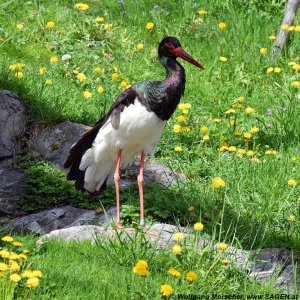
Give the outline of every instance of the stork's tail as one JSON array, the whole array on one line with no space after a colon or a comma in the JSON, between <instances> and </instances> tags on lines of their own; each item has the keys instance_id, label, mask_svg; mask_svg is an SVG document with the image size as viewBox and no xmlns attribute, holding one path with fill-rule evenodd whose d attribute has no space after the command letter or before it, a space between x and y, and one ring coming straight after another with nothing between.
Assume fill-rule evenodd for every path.
<instances>
[{"instance_id":1,"label":"stork's tail","mask_svg":"<svg viewBox=\"0 0 300 300\"><path fill-rule=\"evenodd\" d=\"M87 154L92 150L91 148L94 141L100 129L103 125L104 121L104 116L96 125L82 135L79 139L71 148L68 156L64 164L64 168L70 168L67 177L68 180L75 180L75 187L81 191L88 190L85 186L85 174L87 170L84 168L82 168L83 158L88 156ZM104 180L99 190L103 190L106 186L106 180Z\"/></svg>"}]
</instances>

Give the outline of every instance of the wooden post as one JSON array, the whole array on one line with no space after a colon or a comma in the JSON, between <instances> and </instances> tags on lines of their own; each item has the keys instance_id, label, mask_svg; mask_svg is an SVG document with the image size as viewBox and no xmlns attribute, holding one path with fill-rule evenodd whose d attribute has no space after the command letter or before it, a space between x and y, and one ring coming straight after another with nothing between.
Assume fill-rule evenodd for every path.
<instances>
[{"instance_id":1,"label":"wooden post","mask_svg":"<svg viewBox=\"0 0 300 300\"><path fill-rule=\"evenodd\" d=\"M274 59L278 53L282 50L287 40L289 34L289 30L283 30L282 27L283 24L286 24L290 26L292 25L300 3L300 0L288 0L286 6L284 16L277 35L272 48L271 53L271 57Z\"/></svg>"}]
</instances>

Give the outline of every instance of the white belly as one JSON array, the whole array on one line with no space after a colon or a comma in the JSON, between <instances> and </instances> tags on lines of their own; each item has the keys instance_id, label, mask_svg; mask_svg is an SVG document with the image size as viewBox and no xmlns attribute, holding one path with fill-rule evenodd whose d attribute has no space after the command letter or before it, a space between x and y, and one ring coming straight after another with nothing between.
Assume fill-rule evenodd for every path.
<instances>
[{"instance_id":1,"label":"white belly","mask_svg":"<svg viewBox=\"0 0 300 300\"><path fill-rule=\"evenodd\" d=\"M150 112L136 99L134 104L127 107L121 112L119 129L113 129L110 119L100 130L96 137L92 146L84 155L81 162L80 169L86 171L85 176L85 188L91 191L98 190L106 179L108 183L112 182L118 154L119 150L122 149L121 163L124 167L131 164L135 156L140 154L143 150L147 154L153 155L158 142L166 122L158 118L154 112Z\"/></svg>"}]
</instances>

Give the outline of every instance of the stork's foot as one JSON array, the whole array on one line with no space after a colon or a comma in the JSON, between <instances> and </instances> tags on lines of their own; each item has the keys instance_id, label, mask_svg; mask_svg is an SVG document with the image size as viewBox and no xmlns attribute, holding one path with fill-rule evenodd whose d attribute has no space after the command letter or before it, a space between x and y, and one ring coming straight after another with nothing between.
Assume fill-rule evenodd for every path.
<instances>
[{"instance_id":1,"label":"stork's foot","mask_svg":"<svg viewBox=\"0 0 300 300\"><path fill-rule=\"evenodd\" d=\"M139 231L143 233L144 234L148 234L157 237L159 236L159 234L155 232L150 231L150 228L146 228L145 226L139 226L136 228L129 227L125 227L118 223L114 225L114 227L116 230L120 230L124 231L128 233L131 233L135 231Z\"/></svg>"},{"instance_id":2,"label":"stork's foot","mask_svg":"<svg viewBox=\"0 0 300 300\"><path fill-rule=\"evenodd\" d=\"M123 226L119 223L118 223L114 225L114 228L117 230L122 230L127 232L131 232L135 231L135 229L130 227L125 227Z\"/></svg>"},{"instance_id":3,"label":"stork's foot","mask_svg":"<svg viewBox=\"0 0 300 300\"><path fill-rule=\"evenodd\" d=\"M145 234L151 235L157 237L159 237L159 234L155 232L151 231L150 232L150 228L147 228L143 226L139 226L139 229Z\"/></svg>"}]
</instances>

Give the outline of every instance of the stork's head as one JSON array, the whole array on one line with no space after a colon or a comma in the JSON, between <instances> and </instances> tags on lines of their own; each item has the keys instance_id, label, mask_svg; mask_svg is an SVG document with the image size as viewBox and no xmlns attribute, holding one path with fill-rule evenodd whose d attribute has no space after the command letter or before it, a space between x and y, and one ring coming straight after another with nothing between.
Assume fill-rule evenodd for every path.
<instances>
[{"instance_id":1,"label":"stork's head","mask_svg":"<svg viewBox=\"0 0 300 300\"><path fill-rule=\"evenodd\" d=\"M170 57L175 59L179 57L196 66L202 69L205 69L203 65L202 65L194 59L187 53L181 48L181 45L178 39L170 36L165 38L160 42L158 50L158 54L160 58L164 56L166 57Z\"/></svg>"}]
</instances>

